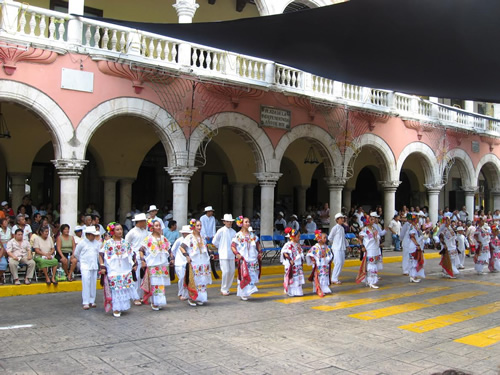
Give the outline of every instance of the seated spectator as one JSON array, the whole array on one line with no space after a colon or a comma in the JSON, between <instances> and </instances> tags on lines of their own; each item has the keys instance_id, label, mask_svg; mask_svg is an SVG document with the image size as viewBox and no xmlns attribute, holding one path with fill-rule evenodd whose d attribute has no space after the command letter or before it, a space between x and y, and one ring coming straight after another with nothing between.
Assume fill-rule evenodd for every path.
<instances>
[{"instance_id":1,"label":"seated spectator","mask_svg":"<svg viewBox=\"0 0 500 375\"><path fill-rule=\"evenodd\" d=\"M32 230L29 224L26 223L26 218L24 214L20 214L16 216L16 220L17 224L12 227L12 234L15 234L16 229L20 229L23 230L23 240L28 241L29 241L32 234Z\"/></svg>"},{"instance_id":2,"label":"seated spectator","mask_svg":"<svg viewBox=\"0 0 500 375\"><path fill-rule=\"evenodd\" d=\"M2 211L3 211L6 217L14 217L15 215L13 209L9 207L9 205L7 201L3 201L1 204Z\"/></svg>"},{"instance_id":3,"label":"seated spectator","mask_svg":"<svg viewBox=\"0 0 500 375\"><path fill-rule=\"evenodd\" d=\"M170 244L172 244L180 237L180 233L177 229L177 222L174 220L170 220L168 223L168 227L163 230L163 233L165 237L166 237Z\"/></svg>"},{"instance_id":4,"label":"seated spectator","mask_svg":"<svg viewBox=\"0 0 500 375\"><path fill-rule=\"evenodd\" d=\"M42 223L42 216L39 212L35 212L33 216L33 218L31 226L33 232L37 232Z\"/></svg>"},{"instance_id":5,"label":"seated spectator","mask_svg":"<svg viewBox=\"0 0 500 375\"><path fill-rule=\"evenodd\" d=\"M305 228L307 234L314 234L317 229L317 226L313 219L311 215L308 215L306 219L306 223Z\"/></svg>"},{"instance_id":6,"label":"seated spectator","mask_svg":"<svg viewBox=\"0 0 500 375\"><path fill-rule=\"evenodd\" d=\"M85 238L82 237L83 231L83 227L79 225L77 225L74 231L75 235L73 238L75 242L75 246Z\"/></svg>"},{"instance_id":7,"label":"seated spectator","mask_svg":"<svg viewBox=\"0 0 500 375\"><path fill-rule=\"evenodd\" d=\"M50 285L51 281L55 285L59 284L58 283L55 278L58 264L58 260L55 258L55 254L54 243L49 234L49 226L44 226L40 228L38 235L35 239L33 243L33 247L36 254L35 259L38 269L41 269L44 274L46 281L47 285ZM52 269L52 277L50 280L48 273L48 269L50 266Z\"/></svg>"},{"instance_id":8,"label":"seated spectator","mask_svg":"<svg viewBox=\"0 0 500 375\"><path fill-rule=\"evenodd\" d=\"M10 259L9 262L9 268L15 285L20 285L18 274L18 264L25 264L27 267L24 283L29 285L33 276L35 268L35 263L32 258L31 248L29 242L23 239L23 229L17 229L14 233L14 237L7 244L7 253Z\"/></svg>"},{"instance_id":9,"label":"seated spectator","mask_svg":"<svg viewBox=\"0 0 500 375\"><path fill-rule=\"evenodd\" d=\"M66 274L68 281L73 281L73 272L76 267L77 263L77 259L72 256L74 252L75 248L75 242L72 235L70 235L70 228L68 224L62 224L60 230L60 234L57 238L56 242L56 246L57 250L56 257L62 264L62 268ZM68 263L71 263L69 271L68 268Z\"/></svg>"}]
</instances>

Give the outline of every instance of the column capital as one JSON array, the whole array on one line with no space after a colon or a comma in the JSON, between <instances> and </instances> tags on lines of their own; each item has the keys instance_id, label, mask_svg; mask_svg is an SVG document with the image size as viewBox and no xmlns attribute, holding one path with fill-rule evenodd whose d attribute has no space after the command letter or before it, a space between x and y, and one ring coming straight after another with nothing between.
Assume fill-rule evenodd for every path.
<instances>
[{"instance_id":1,"label":"column capital","mask_svg":"<svg viewBox=\"0 0 500 375\"><path fill-rule=\"evenodd\" d=\"M84 168L88 162L88 160L76 159L57 159L52 161L58 173L60 178L77 178L80 176L81 172Z\"/></svg>"},{"instance_id":2,"label":"column capital","mask_svg":"<svg viewBox=\"0 0 500 375\"><path fill-rule=\"evenodd\" d=\"M492 188L490 189L490 193L495 196L500 196L500 188L498 187L494 188Z\"/></svg>"},{"instance_id":3,"label":"column capital","mask_svg":"<svg viewBox=\"0 0 500 375\"><path fill-rule=\"evenodd\" d=\"M197 167L186 167L178 166L176 167L166 167L164 168L167 173L171 176L172 182L189 182L194 173L197 171Z\"/></svg>"},{"instance_id":4,"label":"column capital","mask_svg":"<svg viewBox=\"0 0 500 375\"><path fill-rule=\"evenodd\" d=\"M323 179L326 181L327 185L330 190L342 190L344 187L347 181L347 179L343 177L340 177L328 176Z\"/></svg>"},{"instance_id":5,"label":"column capital","mask_svg":"<svg viewBox=\"0 0 500 375\"><path fill-rule=\"evenodd\" d=\"M189 17L192 21L193 16L194 18L195 13L199 6L200 5L196 3L196 0L177 0L175 4L172 5L175 9L179 18L180 23L185 23L187 22L182 22L181 18L185 17Z\"/></svg>"},{"instance_id":6,"label":"column capital","mask_svg":"<svg viewBox=\"0 0 500 375\"><path fill-rule=\"evenodd\" d=\"M380 181L378 182L383 189L388 192L395 192L399 186L402 182L403 181L393 180L391 181Z\"/></svg>"},{"instance_id":7,"label":"column capital","mask_svg":"<svg viewBox=\"0 0 500 375\"><path fill-rule=\"evenodd\" d=\"M439 194L444 185L445 184L440 184L434 183L436 184L424 184L429 194Z\"/></svg>"},{"instance_id":8,"label":"column capital","mask_svg":"<svg viewBox=\"0 0 500 375\"><path fill-rule=\"evenodd\" d=\"M477 186L460 186L460 188L464 191L466 195L469 194L474 194L478 191L479 187Z\"/></svg>"},{"instance_id":9,"label":"column capital","mask_svg":"<svg viewBox=\"0 0 500 375\"><path fill-rule=\"evenodd\" d=\"M282 175L282 173L274 172L260 172L258 173L254 173L255 176L258 181L260 186L270 186L274 187L279 179Z\"/></svg>"}]
</instances>

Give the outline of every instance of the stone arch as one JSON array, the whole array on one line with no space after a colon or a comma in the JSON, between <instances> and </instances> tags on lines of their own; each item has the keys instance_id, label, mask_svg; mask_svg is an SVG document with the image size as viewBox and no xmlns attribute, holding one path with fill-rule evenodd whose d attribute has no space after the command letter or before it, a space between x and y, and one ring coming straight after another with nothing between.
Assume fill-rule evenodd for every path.
<instances>
[{"instance_id":1,"label":"stone arch","mask_svg":"<svg viewBox=\"0 0 500 375\"><path fill-rule=\"evenodd\" d=\"M275 150L275 158L272 162L277 164L273 170L278 170L285 151L295 140L306 138L316 146L317 150L325 165L325 172L327 176L334 176L334 171L336 166L340 165L340 156L337 149L335 147L335 143L331 135L325 130L317 125L307 124L303 124L294 127L281 138Z\"/></svg>"},{"instance_id":2,"label":"stone arch","mask_svg":"<svg viewBox=\"0 0 500 375\"><path fill-rule=\"evenodd\" d=\"M191 136L189 145L190 165L194 165L194 156L205 138L207 129L214 131L221 128L226 128L230 129L243 138L244 141L249 145L253 152L256 166L256 172L262 172L275 171L270 164L274 158L274 149L270 140L266 133L262 130L254 120L244 114L233 112L223 112L210 117L203 121L202 125L197 127Z\"/></svg>"},{"instance_id":3,"label":"stone arch","mask_svg":"<svg viewBox=\"0 0 500 375\"><path fill-rule=\"evenodd\" d=\"M357 142L360 148L368 148L375 151L376 164L380 169L382 181L396 181L400 178L396 168L396 163L394 153L388 144L380 137L373 134L367 133L358 137ZM352 153L348 156L350 160L352 157Z\"/></svg>"},{"instance_id":4,"label":"stone arch","mask_svg":"<svg viewBox=\"0 0 500 375\"><path fill-rule=\"evenodd\" d=\"M448 152L448 156L455 158L455 164L458 169L460 176L462 180L462 186L476 186L478 181L474 181L475 169L472 160L468 154L464 150L459 148L455 148Z\"/></svg>"},{"instance_id":5,"label":"stone arch","mask_svg":"<svg viewBox=\"0 0 500 375\"><path fill-rule=\"evenodd\" d=\"M54 159L73 158L74 131L73 126L69 118L59 105L51 98L41 91L33 87L23 83L11 80L0 80L0 100L5 100L14 102L23 105L40 117L48 128L54 149Z\"/></svg>"},{"instance_id":6,"label":"stone arch","mask_svg":"<svg viewBox=\"0 0 500 375\"><path fill-rule=\"evenodd\" d=\"M334 3L346 1L344 0L336 0L333 2L330 0L255 0L255 3L261 16L277 14L281 14L287 6L291 3L295 1L309 6L313 8L330 5Z\"/></svg>"},{"instance_id":7,"label":"stone arch","mask_svg":"<svg viewBox=\"0 0 500 375\"><path fill-rule=\"evenodd\" d=\"M484 155L478 163L475 172L475 178L474 183L477 184L479 180L480 172L481 174L481 169L485 168L488 173L492 175L492 179L488 180L492 182L492 188L496 189L500 189L500 159L495 155L491 153Z\"/></svg>"},{"instance_id":8,"label":"stone arch","mask_svg":"<svg viewBox=\"0 0 500 375\"><path fill-rule=\"evenodd\" d=\"M396 172L398 177L401 173L402 167L406 159L412 154L418 154L422 156L421 160L421 164L424 172L426 184L441 184L441 177L438 171L438 163L435 155L431 147L426 144L422 142L414 142L407 145L401 152L397 161Z\"/></svg>"},{"instance_id":9,"label":"stone arch","mask_svg":"<svg viewBox=\"0 0 500 375\"><path fill-rule=\"evenodd\" d=\"M80 122L76 130L76 137L80 144L77 156L82 159L93 135L98 128L107 121L118 116L136 116L144 119L153 125L153 128L163 145L166 153L169 166L174 166L176 158L176 153L181 152L185 150L185 138L181 128L176 123L174 118L166 111L161 107L154 103L143 99L127 97L122 97L109 100L100 104L87 113L87 114Z\"/></svg>"}]
</instances>

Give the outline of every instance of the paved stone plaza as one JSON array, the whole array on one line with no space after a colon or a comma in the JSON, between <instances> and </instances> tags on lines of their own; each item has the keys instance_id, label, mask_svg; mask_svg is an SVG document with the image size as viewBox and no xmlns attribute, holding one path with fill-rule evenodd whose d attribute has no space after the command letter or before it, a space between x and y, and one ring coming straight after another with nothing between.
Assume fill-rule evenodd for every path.
<instances>
[{"instance_id":1,"label":"paved stone plaza","mask_svg":"<svg viewBox=\"0 0 500 375\"><path fill-rule=\"evenodd\" d=\"M147 306L133 307L119 319L104 313L102 306L102 290L98 291L98 309L81 310L81 294L77 292L0 298L0 372L11 374L292 374L316 373L329 374L433 374L452 368L471 374L498 374L500 361L500 298L498 293L500 274L475 275L472 271L472 260L467 258L466 271L456 280L441 279L438 259L429 260L426 269L429 277L420 284L409 284L407 278L400 275L400 263L386 264L378 291L354 284L356 267L345 268L342 277L343 285L335 287L333 296L321 299L311 293L311 284L307 282L304 298L287 298L283 295L281 275L264 276L259 287L260 293L246 303L234 296L222 297L216 285L209 289L209 302L206 306L191 307L176 298L177 286L168 288L168 308L155 313ZM34 325L26 328L13 328L20 325Z\"/></svg>"}]
</instances>

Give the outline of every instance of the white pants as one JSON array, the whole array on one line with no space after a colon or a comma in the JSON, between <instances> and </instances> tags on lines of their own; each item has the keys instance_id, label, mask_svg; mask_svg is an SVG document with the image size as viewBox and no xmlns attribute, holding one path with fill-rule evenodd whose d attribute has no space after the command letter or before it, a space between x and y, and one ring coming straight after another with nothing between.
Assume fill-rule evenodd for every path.
<instances>
[{"instance_id":1,"label":"white pants","mask_svg":"<svg viewBox=\"0 0 500 375\"><path fill-rule=\"evenodd\" d=\"M142 280L140 276L141 267L140 266L141 262L139 260L138 266L136 272L135 270L136 274L137 282L135 282L135 286L137 293L137 294L139 297L139 299L142 299L144 292L141 288L141 282Z\"/></svg>"},{"instance_id":2,"label":"white pants","mask_svg":"<svg viewBox=\"0 0 500 375\"><path fill-rule=\"evenodd\" d=\"M403 274L409 274L410 270L410 260L409 245L404 246L403 244L402 259L402 264Z\"/></svg>"},{"instance_id":3,"label":"white pants","mask_svg":"<svg viewBox=\"0 0 500 375\"><path fill-rule=\"evenodd\" d=\"M331 280L333 282L337 282L343 266L345 262L345 251L341 250L333 250L334 257L333 259L334 263L334 267L332 271Z\"/></svg>"},{"instance_id":4,"label":"white pants","mask_svg":"<svg viewBox=\"0 0 500 375\"><path fill-rule=\"evenodd\" d=\"M465 262L465 251L466 251L465 249L458 254L457 259L457 266L463 267Z\"/></svg>"},{"instance_id":5,"label":"white pants","mask_svg":"<svg viewBox=\"0 0 500 375\"><path fill-rule=\"evenodd\" d=\"M221 292L225 293L229 293L231 285L232 285L234 279L235 271L235 260L233 259L221 259L219 260L220 264L220 267L222 272L221 291Z\"/></svg>"},{"instance_id":6,"label":"white pants","mask_svg":"<svg viewBox=\"0 0 500 375\"><path fill-rule=\"evenodd\" d=\"M178 283L178 296L185 297L183 298L188 298L189 296L188 290L184 288L184 279L186 267L185 265L183 266L175 266L175 271L177 276L179 280Z\"/></svg>"},{"instance_id":7,"label":"white pants","mask_svg":"<svg viewBox=\"0 0 500 375\"><path fill-rule=\"evenodd\" d=\"M96 293L97 270L81 270L82 292L82 297L83 305L95 303Z\"/></svg>"}]
</instances>

